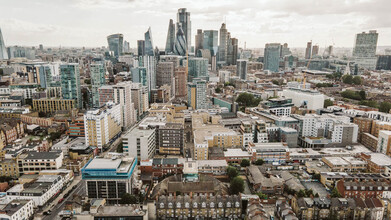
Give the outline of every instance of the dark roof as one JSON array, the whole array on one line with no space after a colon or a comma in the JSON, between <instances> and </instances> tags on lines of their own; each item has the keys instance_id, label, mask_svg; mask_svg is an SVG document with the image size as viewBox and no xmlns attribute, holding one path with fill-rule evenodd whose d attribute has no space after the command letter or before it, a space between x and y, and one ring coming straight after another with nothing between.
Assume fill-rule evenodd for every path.
<instances>
[{"instance_id":1,"label":"dark roof","mask_svg":"<svg viewBox=\"0 0 391 220\"><path fill-rule=\"evenodd\" d=\"M153 161L153 165L161 165L159 164L166 165L174 165L178 164L178 158L154 158Z\"/></svg>"},{"instance_id":2,"label":"dark roof","mask_svg":"<svg viewBox=\"0 0 391 220\"><path fill-rule=\"evenodd\" d=\"M28 155L23 159L55 159L59 157L61 153L61 151L52 151L50 152L29 152L25 153Z\"/></svg>"}]
</instances>

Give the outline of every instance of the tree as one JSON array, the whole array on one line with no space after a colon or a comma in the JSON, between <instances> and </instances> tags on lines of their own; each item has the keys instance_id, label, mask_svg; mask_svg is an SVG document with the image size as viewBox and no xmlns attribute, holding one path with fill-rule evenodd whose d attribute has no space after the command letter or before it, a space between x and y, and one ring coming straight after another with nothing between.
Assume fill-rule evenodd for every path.
<instances>
[{"instance_id":1,"label":"tree","mask_svg":"<svg viewBox=\"0 0 391 220\"><path fill-rule=\"evenodd\" d=\"M359 93L360 96L362 100L365 100L366 98L366 94L364 90L361 90Z\"/></svg>"},{"instance_id":2,"label":"tree","mask_svg":"<svg viewBox=\"0 0 391 220\"><path fill-rule=\"evenodd\" d=\"M232 179L230 183L230 190L231 194L236 194L240 193L244 191L244 183L243 179L239 177L236 177Z\"/></svg>"},{"instance_id":3,"label":"tree","mask_svg":"<svg viewBox=\"0 0 391 220\"><path fill-rule=\"evenodd\" d=\"M353 84L357 85L361 85L362 83L362 78L359 76L355 76L355 78L354 76L352 80Z\"/></svg>"},{"instance_id":4,"label":"tree","mask_svg":"<svg viewBox=\"0 0 391 220\"><path fill-rule=\"evenodd\" d=\"M250 165L250 161L246 159L242 159L240 166L243 167L251 166Z\"/></svg>"},{"instance_id":5,"label":"tree","mask_svg":"<svg viewBox=\"0 0 391 220\"><path fill-rule=\"evenodd\" d=\"M353 77L350 75L346 75L342 77L343 81L343 83L348 84L353 84Z\"/></svg>"},{"instance_id":6,"label":"tree","mask_svg":"<svg viewBox=\"0 0 391 220\"><path fill-rule=\"evenodd\" d=\"M319 194L317 193L313 196L316 198L320 197L319 196Z\"/></svg>"},{"instance_id":7,"label":"tree","mask_svg":"<svg viewBox=\"0 0 391 220\"><path fill-rule=\"evenodd\" d=\"M276 85L280 85L280 82L277 80L273 80L272 83Z\"/></svg>"},{"instance_id":8,"label":"tree","mask_svg":"<svg viewBox=\"0 0 391 220\"><path fill-rule=\"evenodd\" d=\"M330 196L333 198L338 198L342 197L337 188L335 186L332 191Z\"/></svg>"},{"instance_id":9,"label":"tree","mask_svg":"<svg viewBox=\"0 0 391 220\"><path fill-rule=\"evenodd\" d=\"M306 196L306 195L305 191L301 189L297 194L297 197L301 198Z\"/></svg>"},{"instance_id":10,"label":"tree","mask_svg":"<svg viewBox=\"0 0 391 220\"><path fill-rule=\"evenodd\" d=\"M265 200L263 199L268 199L268 196L267 195L260 192L256 194L258 195L260 199Z\"/></svg>"},{"instance_id":11,"label":"tree","mask_svg":"<svg viewBox=\"0 0 391 220\"><path fill-rule=\"evenodd\" d=\"M220 87L217 87L215 90L216 93L221 93L222 91Z\"/></svg>"},{"instance_id":12,"label":"tree","mask_svg":"<svg viewBox=\"0 0 391 220\"><path fill-rule=\"evenodd\" d=\"M128 194L130 193L126 193L122 195L120 202L120 204L136 204L137 202L137 197L134 195Z\"/></svg>"},{"instance_id":13,"label":"tree","mask_svg":"<svg viewBox=\"0 0 391 220\"><path fill-rule=\"evenodd\" d=\"M91 84L91 79L85 79L84 82L86 84Z\"/></svg>"},{"instance_id":14,"label":"tree","mask_svg":"<svg viewBox=\"0 0 391 220\"><path fill-rule=\"evenodd\" d=\"M123 153L123 143L120 143L117 147L116 151L118 152L116 153Z\"/></svg>"},{"instance_id":15,"label":"tree","mask_svg":"<svg viewBox=\"0 0 391 220\"><path fill-rule=\"evenodd\" d=\"M325 99L327 100L324 100L324 108L327 108L329 106L333 106L334 105L332 100L328 99Z\"/></svg>"},{"instance_id":16,"label":"tree","mask_svg":"<svg viewBox=\"0 0 391 220\"><path fill-rule=\"evenodd\" d=\"M360 92L350 90L346 90L340 93L342 97L350 99L359 100L359 101L363 100L360 94L358 93Z\"/></svg>"},{"instance_id":17,"label":"tree","mask_svg":"<svg viewBox=\"0 0 391 220\"><path fill-rule=\"evenodd\" d=\"M314 173L316 174L313 174L312 178L316 180L320 181L320 174L318 173Z\"/></svg>"},{"instance_id":18,"label":"tree","mask_svg":"<svg viewBox=\"0 0 391 220\"><path fill-rule=\"evenodd\" d=\"M391 103L387 102L381 102L379 107L379 111L382 112L389 113L389 112L391 108Z\"/></svg>"},{"instance_id":19,"label":"tree","mask_svg":"<svg viewBox=\"0 0 391 220\"><path fill-rule=\"evenodd\" d=\"M258 159L254 162L254 164L259 166L264 164L264 160L260 158Z\"/></svg>"},{"instance_id":20,"label":"tree","mask_svg":"<svg viewBox=\"0 0 391 220\"><path fill-rule=\"evenodd\" d=\"M263 99L259 98L255 98L252 94L246 93L241 93L236 100L240 106L247 107L253 107L258 106L259 102Z\"/></svg>"},{"instance_id":21,"label":"tree","mask_svg":"<svg viewBox=\"0 0 391 220\"><path fill-rule=\"evenodd\" d=\"M236 177L238 176L238 172L236 168L231 166L230 165L227 169L227 174L230 180L231 180Z\"/></svg>"}]
</instances>

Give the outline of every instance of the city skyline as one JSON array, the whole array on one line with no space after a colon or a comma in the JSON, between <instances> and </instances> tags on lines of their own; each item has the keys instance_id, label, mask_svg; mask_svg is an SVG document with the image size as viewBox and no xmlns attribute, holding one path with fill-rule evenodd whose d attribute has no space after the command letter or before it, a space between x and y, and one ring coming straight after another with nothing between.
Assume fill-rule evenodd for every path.
<instances>
[{"instance_id":1,"label":"city skyline","mask_svg":"<svg viewBox=\"0 0 391 220\"><path fill-rule=\"evenodd\" d=\"M0 0L3 9L0 18L0 26L6 46L20 45L25 46L37 46L41 44L54 47L60 46L69 47L96 47L107 46L106 36L116 33L124 33L124 40L130 42L130 48L136 48L137 40L143 39L143 34L150 26L153 33L155 45L164 50L167 34L167 22L171 19L176 20L177 8L186 8L191 14L192 28L191 42L194 47L196 29L219 30L223 22L227 22L227 27L233 36L239 38L239 47L244 47L244 41L248 48L263 48L266 43L288 43L290 47L305 47L306 43L312 40L313 44L317 44L322 48L329 45L352 48L354 44L355 34L374 29L379 33L378 46L391 46L387 39L391 39L391 23L388 17L388 7L391 3L387 0L337 1L320 1L312 2L304 0L292 2L286 0L272 1L252 1L245 5L238 1L207 1L187 2L172 0L162 2L158 1L120 0L80 0L55 2L47 1L32 2L28 1L11 2Z\"/></svg>"}]
</instances>

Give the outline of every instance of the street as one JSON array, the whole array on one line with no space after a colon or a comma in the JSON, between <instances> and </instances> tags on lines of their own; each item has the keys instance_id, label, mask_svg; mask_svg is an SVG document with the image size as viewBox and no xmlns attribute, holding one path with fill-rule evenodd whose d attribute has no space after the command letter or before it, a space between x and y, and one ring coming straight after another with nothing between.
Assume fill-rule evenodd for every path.
<instances>
[{"instance_id":1,"label":"street","mask_svg":"<svg viewBox=\"0 0 391 220\"><path fill-rule=\"evenodd\" d=\"M77 176L72 183L68 186L66 190L65 190L53 201L49 204L48 204L44 210L44 212L50 210L51 210L51 214L43 217L44 220L61 219L58 215L59 212L62 211L65 205L66 201L70 200L72 199L74 194L80 195L82 196L86 194L85 189L85 184L84 180L81 180L81 176ZM61 204L58 204L58 201L63 198L63 197L67 192L71 190L73 186L77 185L75 186L77 186L69 195L66 199L65 197L64 200Z\"/></svg>"}]
</instances>

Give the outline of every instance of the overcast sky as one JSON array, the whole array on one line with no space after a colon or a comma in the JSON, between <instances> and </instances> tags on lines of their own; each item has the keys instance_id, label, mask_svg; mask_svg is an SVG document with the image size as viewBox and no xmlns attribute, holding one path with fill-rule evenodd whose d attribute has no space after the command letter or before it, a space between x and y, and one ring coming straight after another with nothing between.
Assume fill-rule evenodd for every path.
<instances>
[{"instance_id":1,"label":"overcast sky","mask_svg":"<svg viewBox=\"0 0 391 220\"><path fill-rule=\"evenodd\" d=\"M36 46L40 44L47 46L79 46L94 47L107 45L106 36L115 33L123 33L125 40L130 42L131 47L136 47L136 40L144 38L144 34L150 25L155 46L164 49L170 17L176 21L177 8L185 7L191 13L192 29L192 43L194 46L194 36L197 29L219 29L222 23L226 19L228 29L232 37L238 38L240 48L247 42L247 48L261 48L267 43L277 42L282 43L287 42L290 47L305 47L307 41L311 40L322 47L333 44L337 47L353 47L355 33L376 29L379 33L378 46L391 46L391 0L25 0L24 0L0 0L0 27L7 46L14 45Z\"/></svg>"}]
</instances>

